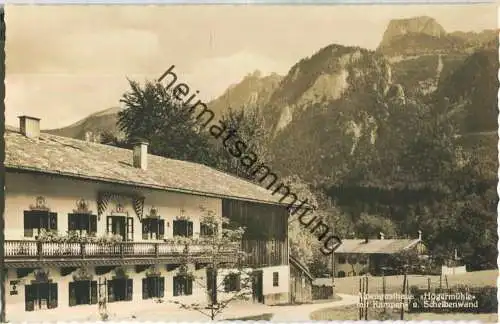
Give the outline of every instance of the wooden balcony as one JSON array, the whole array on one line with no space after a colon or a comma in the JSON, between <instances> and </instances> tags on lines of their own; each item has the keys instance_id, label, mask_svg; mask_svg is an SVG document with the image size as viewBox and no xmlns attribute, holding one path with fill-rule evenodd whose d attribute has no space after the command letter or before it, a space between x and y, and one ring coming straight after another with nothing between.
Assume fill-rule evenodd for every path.
<instances>
[{"instance_id":1,"label":"wooden balcony","mask_svg":"<svg viewBox=\"0 0 500 324\"><path fill-rule=\"evenodd\" d=\"M211 255L210 250L212 246L200 243L189 244L186 251L186 244L166 243L130 242L108 243L80 243L27 241L19 240L5 240L4 246L6 267L10 268L47 265L56 266L106 265L143 264L166 263L175 263L187 259L191 262L208 262ZM234 261L240 248L239 244L229 246L222 251L221 256L225 263Z\"/></svg>"}]
</instances>

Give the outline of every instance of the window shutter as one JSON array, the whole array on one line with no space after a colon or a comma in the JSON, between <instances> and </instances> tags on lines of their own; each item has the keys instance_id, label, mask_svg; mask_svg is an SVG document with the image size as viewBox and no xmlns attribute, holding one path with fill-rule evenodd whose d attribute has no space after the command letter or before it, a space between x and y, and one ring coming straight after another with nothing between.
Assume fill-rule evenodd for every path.
<instances>
[{"instance_id":1,"label":"window shutter","mask_svg":"<svg viewBox=\"0 0 500 324\"><path fill-rule=\"evenodd\" d=\"M159 292L159 296L160 298L164 297L165 287L165 278L163 277L159 277L158 280Z\"/></svg>"},{"instance_id":2,"label":"window shutter","mask_svg":"<svg viewBox=\"0 0 500 324\"><path fill-rule=\"evenodd\" d=\"M107 283L108 297L108 302L114 302L115 299L114 295L113 284L114 281L113 280L109 280Z\"/></svg>"},{"instance_id":3,"label":"window shutter","mask_svg":"<svg viewBox=\"0 0 500 324\"><path fill-rule=\"evenodd\" d=\"M133 280L131 279L126 279L126 299L127 301L131 301L132 300L133 292Z\"/></svg>"},{"instance_id":4,"label":"window shutter","mask_svg":"<svg viewBox=\"0 0 500 324\"><path fill-rule=\"evenodd\" d=\"M106 227L107 233L110 234L113 232L112 229L112 216L107 216L106 221L106 225L107 223Z\"/></svg>"},{"instance_id":5,"label":"window shutter","mask_svg":"<svg viewBox=\"0 0 500 324\"><path fill-rule=\"evenodd\" d=\"M90 221L89 228L89 232L92 233L97 233L97 215L89 215Z\"/></svg>"},{"instance_id":6,"label":"window shutter","mask_svg":"<svg viewBox=\"0 0 500 324\"><path fill-rule=\"evenodd\" d=\"M162 239L164 238L165 228L165 222L162 218L158 223L158 239Z\"/></svg>"},{"instance_id":7,"label":"window shutter","mask_svg":"<svg viewBox=\"0 0 500 324\"><path fill-rule=\"evenodd\" d=\"M35 293L35 289L34 285L26 285L25 288L25 310L28 311L34 311L34 305Z\"/></svg>"},{"instance_id":8,"label":"window shutter","mask_svg":"<svg viewBox=\"0 0 500 324\"><path fill-rule=\"evenodd\" d=\"M172 222L173 226L173 236L179 236L180 234L180 222L178 221L174 221Z\"/></svg>"},{"instance_id":9,"label":"window shutter","mask_svg":"<svg viewBox=\"0 0 500 324\"><path fill-rule=\"evenodd\" d=\"M75 217L75 215L73 214L68 214L68 230L71 231L76 230Z\"/></svg>"},{"instance_id":10,"label":"window shutter","mask_svg":"<svg viewBox=\"0 0 500 324\"><path fill-rule=\"evenodd\" d=\"M228 275L224 277L224 291L226 292L230 292L231 290L231 280L230 275Z\"/></svg>"},{"instance_id":11,"label":"window shutter","mask_svg":"<svg viewBox=\"0 0 500 324\"><path fill-rule=\"evenodd\" d=\"M235 275L235 289L236 291L240 291L241 289L241 276L242 275L239 274Z\"/></svg>"},{"instance_id":12,"label":"window shutter","mask_svg":"<svg viewBox=\"0 0 500 324\"><path fill-rule=\"evenodd\" d=\"M90 303L93 304L97 304L98 302L98 294L97 285L97 281L91 281L90 290ZM96 215L91 215L94 216Z\"/></svg>"},{"instance_id":13,"label":"window shutter","mask_svg":"<svg viewBox=\"0 0 500 324\"><path fill-rule=\"evenodd\" d=\"M25 211L24 214L24 236L27 237L32 237L33 235L33 216L31 212Z\"/></svg>"},{"instance_id":14,"label":"window shutter","mask_svg":"<svg viewBox=\"0 0 500 324\"><path fill-rule=\"evenodd\" d=\"M174 277L173 278L173 295L175 296L179 296L179 278L180 277L176 276Z\"/></svg>"},{"instance_id":15,"label":"window shutter","mask_svg":"<svg viewBox=\"0 0 500 324\"><path fill-rule=\"evenodd\" d=\"M75 306L76 304L76 295L75 282L69 282L69 306Z\"/></svg>"},{"instance_id":16,"label":"window shutter","mask_svg":"<svg viewBox=\"0 0 500 324\"><path fill-rule=\"evenodd\" d=\"M158 219L151 219L150 231L152 235L153 233L155 234L150 236L153 237L151 238L158 239L158 235L159 235L158 231L159 227L159 223Z\"/></svg>"},{"instance_id":17,"label":"window shutter","mask_svg":"<svg viewBox=\"0 0 500 324\"><path fill-rule=\"evenodd\" d=\"M147 299L149 297L148 294L148 278L143 278L142 281L142 297L143 299Z\"/></svg>"},{"instance_id":18,"label":"window shutter","mask_svg":"<svg viewBox=\"0 0 500 324\"><path fill-rule=\"evenodd\" d=\"M142 238L145 240L149 238L149 219L143 219L142 222Z\"/></svg>"},{"instance_id":19,"label":"window shutter","mask_svg":"<svg viewBox=\"0 0 500 324\"><path fill-rule=\"evenodd\" d=\"M57 213L49 213L49 223L48 221L49 229L52 230L57 230Z\"/></svg>"},{"instance_id":20,"label":"window shutter","mask_svg":"<svg viewBox=\"0 0 500 324\"><path fill-rule=\"evenodd\" d=\"M127 220L127 240L129 241L133 241L133 223L134 219L132 217L128 217Z\"/></svg>"},{"instance_id":21,"label":"window shutter","mask_svg":"<svg viewBox=\"0 0 500 324\"><path fill-rule=\"evenodd\" d=\"M193 222L187 222L187 236L189 237L193 236Z\"/></svg>"},{"instance_id":22,"label":"window shutter","mask_svg":"<svg viewBox=\"0 0 500 324\"><path fill-rule=\"evenodd\" d=\"M49 299L48 308L57 308L58 304L58 290L57 283L50 283L49 286Z\"/></svg>"},{"instance_id":23,"label":"window shutter","mask_svg":"<svg viewBox=\"0 0 500 324\"><path fill-rule=\"evenodd\" d=\"M187 278L185 279L186 283L186 295L192 295L192 279L187 279Z\"/></svg>"},{"instance_id":24,"label":"window shutter","mask_svg":"<svg viewBox=\"0 0 500 324\"><path fill-rule=\"evenodd\" d=\"M49 213L47 212L33 212L33 226L34 228L45 229L49 229Z\"/></svg>"},{"instance_id":25,"label":"window shutter","mask_svg":"<svg viewBox=\"0 0 500 324\"><path fill-rule=\"evenodd\" d=\"M78 230L82 230L85 229L85 220L82 214L75 214L76 225L76 229Z\"/></svg>"}]
</instances>

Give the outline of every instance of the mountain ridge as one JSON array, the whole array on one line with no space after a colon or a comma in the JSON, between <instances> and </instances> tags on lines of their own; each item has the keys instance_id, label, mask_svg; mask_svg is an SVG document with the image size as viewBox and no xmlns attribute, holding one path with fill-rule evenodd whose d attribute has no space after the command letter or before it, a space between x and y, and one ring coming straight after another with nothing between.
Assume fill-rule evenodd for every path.
<instances>
[{"instance_id":1,"label":"mountain ridge","mask_svg":"<svg viewBox=\"0 0 500 324\"><path fill-rule=\"evenodd\" d=\"M388 94L401 99L411 96L429 96L444 86L440 85L451 76L477 49L493 47L499 40L492 37L494 30L485 30L479 33L456 31L449 33L432 17L422 16L411 18L391 20L383 35L380 45L374 52L363 48L333 44L324 47L309 57L303 58L291 67L285 76L276 74L264 75L257 70L247 75L238 83L232 85L217 98L206 105L218 116L223 116L229 107L236 109L260 107L266 117L267 126L277 133L285 128L295 118L313 106L329 107L331 102L339 99L349 91L359 91L359 89L349 89L349 81L363 74L373 74L372 87L384 88L380 93L383 97ZM108 132L120 133L116 126L118 107L113 107L93 114L67 127L45 130L50 133L84 139L87 132L96 133ZM416 44L423 50L413 51L407 44ZM475 131L481 131L480 127L476 127ZM372 71L365 71L369 66ZM367 62L354 63L359 60ZM489 125L485 130L490 131ZM402 46L404 51L398 49ZM378 77L380 82L375 82Z\"/></svg>"}]
</instances>

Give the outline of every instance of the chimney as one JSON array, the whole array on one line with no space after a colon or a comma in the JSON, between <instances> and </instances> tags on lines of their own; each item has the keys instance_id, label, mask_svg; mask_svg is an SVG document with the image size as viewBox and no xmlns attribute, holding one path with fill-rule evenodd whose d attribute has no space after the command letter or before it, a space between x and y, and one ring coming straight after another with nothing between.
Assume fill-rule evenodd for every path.
<instances>
[{"instance_id":1,"label":"chimney","mask_svg":"<svg viewBox=\"0 0 500 324\"><path fill-rule=\"evenodd\" d=\"M418 230L418 240L422 240L422 231L420 230Z\"/></svg>"},{"instance_id":2,"label":"chimney","mask_svg":"<svg viewBox=\"0 0 500 324\"><path fill-rule=\"evenodd\" d=\"M133 166L140 169L145 170L147 169L147 164L148 146L148 142L142 140L140 141L135 142L133 149Z\"/></svg>"},{"instance_id":3,"label":"chimney","mask_svg":"<svg viewBox=\"0 0 500 324\"><path fill-rule=\"evenodd\" d=\"M380 240L384 240L384 233L380 232L379 234L379 238Z\"/></svg>"},{"instance_id":4,"label":"chimney","mask_svg":"<svg viewBox=\"0 0 500 324\"><path fill-rule=\"evenodd\" d=\"M40 134L40 119L35 117L25 116L19 116L20 122L20 133L29 138L31 138L38 139Z\"/></svg>"}]
</instances>

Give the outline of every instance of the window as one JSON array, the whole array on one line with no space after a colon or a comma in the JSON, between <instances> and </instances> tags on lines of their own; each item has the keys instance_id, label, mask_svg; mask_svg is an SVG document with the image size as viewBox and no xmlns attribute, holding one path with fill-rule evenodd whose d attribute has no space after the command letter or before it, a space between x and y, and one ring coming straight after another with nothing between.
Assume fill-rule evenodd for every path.
<instances>
[{"instance_id":1,"label":"window","mask_svg":"<svg viewBox=\"0 0 500 324\"><path fill-rule=\"evenodd\" d=\"M200 236L207 237L214 236L217 232L217 224L214 224L200 223Z\"/></svg>"},{"instance_id":2,"label":"window","mask_svg":"<svg viewBox=\"0 0 500 324\"><path fill-rule=\"evenodd\" d=\"M151 239L163 239L165 230L165 224L163 219L151 218L146 218L142 220L142 237L144 240Z\"/></svg>"},{"instance_id":3,"label":"window","mask_svg":"<svg viewBox=\"0 0 500 324\"><path fill-rule=\"evenodd\" d=\"M32 311L44 309L50 309L58 307L58 292L56 283L34 283L25 286L25 311Z\"/></svg>"},{"instance_id":4,"label":"window","mask_svg":"<svg viewBox=\"0 0 500 324\"><path fill-rule=\"evenodd\" d=\"M107 216L107 233L120 236L126 241L133 241L134 227L134 221L133 217L113 216Z\"/></svg>"},{"instance_id":5,"label":"window","mask_svg":"<svg viewBox=\"0 0 500 324\"><path fill-rule=\"evenodd\" d=\"M108 292L108 302L125 301L131 301L133 293L133 281L134 280L130 279L121 278L119 279L108 280L107 284Z\"/></svg>"},{"instance_id":6,"label":"window","mask_svg":"<svg viewBox=\"0 0 500 324\"><path fill-rule=\"evenodd\" d=\"M368 264L367 263L367 259L369 259L365 256L360 256L358 260L359 260L359 264L364 265Z\"/></svg>"},{"instance_id":7,"label":"window","mask_svg":"<svg viewBox=\"0 0 500 324\"><path fill-rule=\"evenodd\" d=\"M69 282L69 306L84 305L93 304L97 304L97 281L83 280L79 281Z\"/></svg>"},{"instance_id":8,"label":"window","mask_svg":"<svg viewBox=\"0 0 500 324\"><path fill-rule=\"evenodd\" d=\"M349 264L353 265L357 263L357 256L355 255L349 255L348 260Z\"/></svg>"},{"instance_id":9,"label":"window","mask_svg":"<svg viewBox=\"0 0 500 324\"><path fill-rule=\"evenodd\" d=\"M176 296L179 296L192 295L192 279L186 276L175 276L173 279L174 294L172 295Z\"/></svg>"},{"instance_id":10,"label":"window","mask_svg":"<svg viewBox=\"0 0 500 324\"><path fill-rule=\"evenodd\" d=\"M240 274L232 273L231 273L224 278L224 288L225 292L231 292L240 291L241 287L240 286Z\"/></svg>"},{"instance_id":11,"label":"window","mask_svg":"<svg viewBox=\"0 0 500 324\"><path fill-rule=\"evenodd\" d=\"M33 237L34 234L39 235L42 229L49 230L57 230L57 213L52 213L45 211L24 211L24 237Z\"/></svg>"},{"instance_id":12,"label":"window","mask_svg":"<svg viewBox=\"0 0 500 324\"><path fill-rule=\"evenodd\" d=\"M279 285L279 272L273 272L273 287L278 287Z\"/></svg>"},{"instance_id":13,"label":"window","mask_svg":"<svg viewBox=\"0 0 500 324\"><path fill-rule=\"evenodd\" d=\"M83 214L68 214L68 231L77 231L81 233L85 232L90 234L91 233L97 233L97 215Z\"/></svg>"},{"instance_id":14,"label":"window","mask_svg":"<svg viewBox=\"0 0 500 324\"><path fill-rule=\"evenodd\" d=\"M337 275L339 277L345 277L345 272L343 271L339 271Z\"/></svg>"},{"instance_id":15,"label":"window","mask_svg":"<svg viewBox=\"0 0 500 324\"><path fill-rule=\"evenodd\" d=\"M346 263L346 259L345 256L339 256L338 259L338 263L340 264L344 264Z\"/></svg>"},{"instance_id":16,"label":"window","mask_svg":"<svg viewBox=\"0 0 500 324\"><path fill-rule=\"evenodd\" d=\"M177 220L173 221L173 235L176 236L192 237L193 235L193 222L185 220Z\"/></svg>"},{"instance_id":17,"label":"window","mask_svg":"<svg viewBox=\"0 0 500 324\"><path fill-rule=\"evenodd\" d=\"M152 276L154 277L149 277L142 279L142 289L143 299L158 298L164 297L164 289L165 279L166 278L162 277Z\"/></svg>"}]
</instances>

